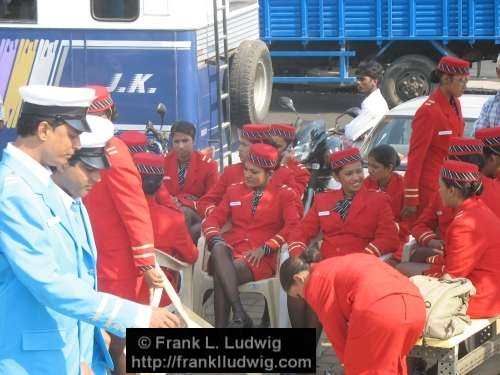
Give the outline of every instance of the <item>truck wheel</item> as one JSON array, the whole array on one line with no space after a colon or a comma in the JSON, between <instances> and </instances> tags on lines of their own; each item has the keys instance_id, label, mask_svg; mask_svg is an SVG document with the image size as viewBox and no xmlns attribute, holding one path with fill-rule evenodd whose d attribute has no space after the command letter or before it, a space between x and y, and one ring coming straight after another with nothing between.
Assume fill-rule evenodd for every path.
<instances>
[{"instance_id":1,"label":"truck wheel","mask_svg":"<svg viewBox=\"0 0 500 375\"><path fill-rule=\"evenodd\" d=\"M247 123L257 123L262 122L267 115L271 101L272 89L272 74L273 76L270 54L266 44L259 40L250 41L242 41L230 62L229 80L231 107L231 121L233 125L240 126Z\"/></svg>"},{"instance_id":2,"label":"truck wheel","mask_svg":"<svg viewBox=\"0 0 500 375\"><path fill-rule=\"evenodd\" d=\"M435 68L436 64L430 59L421 55L405 55L395 60L385 72L380 87L383 94L390 108L415 97L429 94L433 88L430 78L430 74Z\"/></svg>"}]
</instances>

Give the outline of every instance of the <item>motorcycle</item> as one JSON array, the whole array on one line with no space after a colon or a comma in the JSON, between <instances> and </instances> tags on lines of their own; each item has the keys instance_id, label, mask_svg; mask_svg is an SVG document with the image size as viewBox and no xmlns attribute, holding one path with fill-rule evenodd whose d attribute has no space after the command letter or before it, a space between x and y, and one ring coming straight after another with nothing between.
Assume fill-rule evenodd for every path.
<instances>
[{"instance_id":1,"label":"motorcycle","mask_svg":"<svg viewBox=\"0 0 500 375\"><path fill-rule=\"evenodd\" d=\"M164 119L167 112L167 108L163 103L159 103L157 107L156 112L159 114L161 122L158 130L151 121L147 121L145 132L148 141L148 145L147 147L148 151L160 154L165 155L168 151L169 136L167 131L163 131Z\"/></svg>"},{"instance_id":2,"label":"motorcycle","mask_svg":"<svg viewBox=\"0 0 500 375\"><path fill-rule=\"evenodd\" d=\"M331 172L329 160L330 153L343 149L342 140L338 135L329 134L326 127L326 123L324 119L314 120L304 120L296 110L292 99L288 97L281 97L280 102L281 106L294 112L297 117L294 125L297 129L296 134L296 140L293 149L294 156L298 162L304 165L309 171L311 175L307 189L304 195L304 210L306 213L311 206L315 193L323 191L327 189L331 181Z\"/></svg>"}]
</instances>

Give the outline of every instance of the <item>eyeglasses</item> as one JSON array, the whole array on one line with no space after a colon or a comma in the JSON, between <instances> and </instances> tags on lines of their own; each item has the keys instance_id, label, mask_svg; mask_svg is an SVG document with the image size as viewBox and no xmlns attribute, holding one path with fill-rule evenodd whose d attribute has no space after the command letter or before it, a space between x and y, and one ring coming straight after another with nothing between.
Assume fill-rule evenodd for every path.
<instances>
[{"instance_id":1,"label":"eyeglasses","mask_svg":"<svg viewBox=\"0 0 500 375\"><path fill-rule=\"evenodd\" d=\"M457 82L461 84L467 84L468 80L468 77L457 77L453 76L452 75L451 80Z\"/></svg>"}]
</instances>

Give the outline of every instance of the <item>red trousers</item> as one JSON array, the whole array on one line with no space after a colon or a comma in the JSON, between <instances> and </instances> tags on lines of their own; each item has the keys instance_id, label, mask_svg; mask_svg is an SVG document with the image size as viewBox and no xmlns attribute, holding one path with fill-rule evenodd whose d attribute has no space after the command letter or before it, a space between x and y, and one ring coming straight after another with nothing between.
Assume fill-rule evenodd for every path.
<instances>
[{"instance_id":1,"label":"red trousers","mask_svg":"<svg viewBox=\"0 0 500 375\"><path fill-rule=\"evenodd\" d=\"M366 310L352 312L349 321L344 357L344 367L345 375L407 375L406 360L407 355L421 335L423 330L426 316L424 301L420 298L406 295L394 294L379 300Z\"/></svg>"}]
</instances>

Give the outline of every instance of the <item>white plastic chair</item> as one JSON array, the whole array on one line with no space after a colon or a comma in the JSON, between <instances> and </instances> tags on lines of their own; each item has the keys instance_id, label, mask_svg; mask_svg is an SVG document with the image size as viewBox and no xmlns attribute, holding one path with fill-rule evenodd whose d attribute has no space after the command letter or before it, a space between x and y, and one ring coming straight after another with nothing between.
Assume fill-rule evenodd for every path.
<instances>
[{"instance_id":1,"label":"white plastic chair","mask_svg":"<svg viewBox=\"0 0 500 375\"><path fill-rule=\"evenodd\" d=\"M239 286L240 293L254 293L261 294L265 299L267 303L270 321L270 326L277 329L279 320L279 306L280 300L279 293L280 289L279 278L279 266L280 254L277 255L278 263L277 272L275 276L271 278L257 281L252 281ZM208 292L214 289L213 278L207 273L207 266L209 254L206 248L205 238L199 240L200 255L194 267L193 288L193 311L203 317L203 306Z\"/></svg>"},{"instance_id":2,"label":"white plastic chair","mask_svg":"<svg viewBox=\"0 0 500 375\"><path fill-rule=\"evenodd\" d=\"M181 274L181 284L179 292L179 295L184 306L185 306L191 309L193 308L193 265L179 260L172 256L160 250L156 249L155 253L157 261L159 266L168 268L178 272Z\"/></svg>"}]
</instances>

